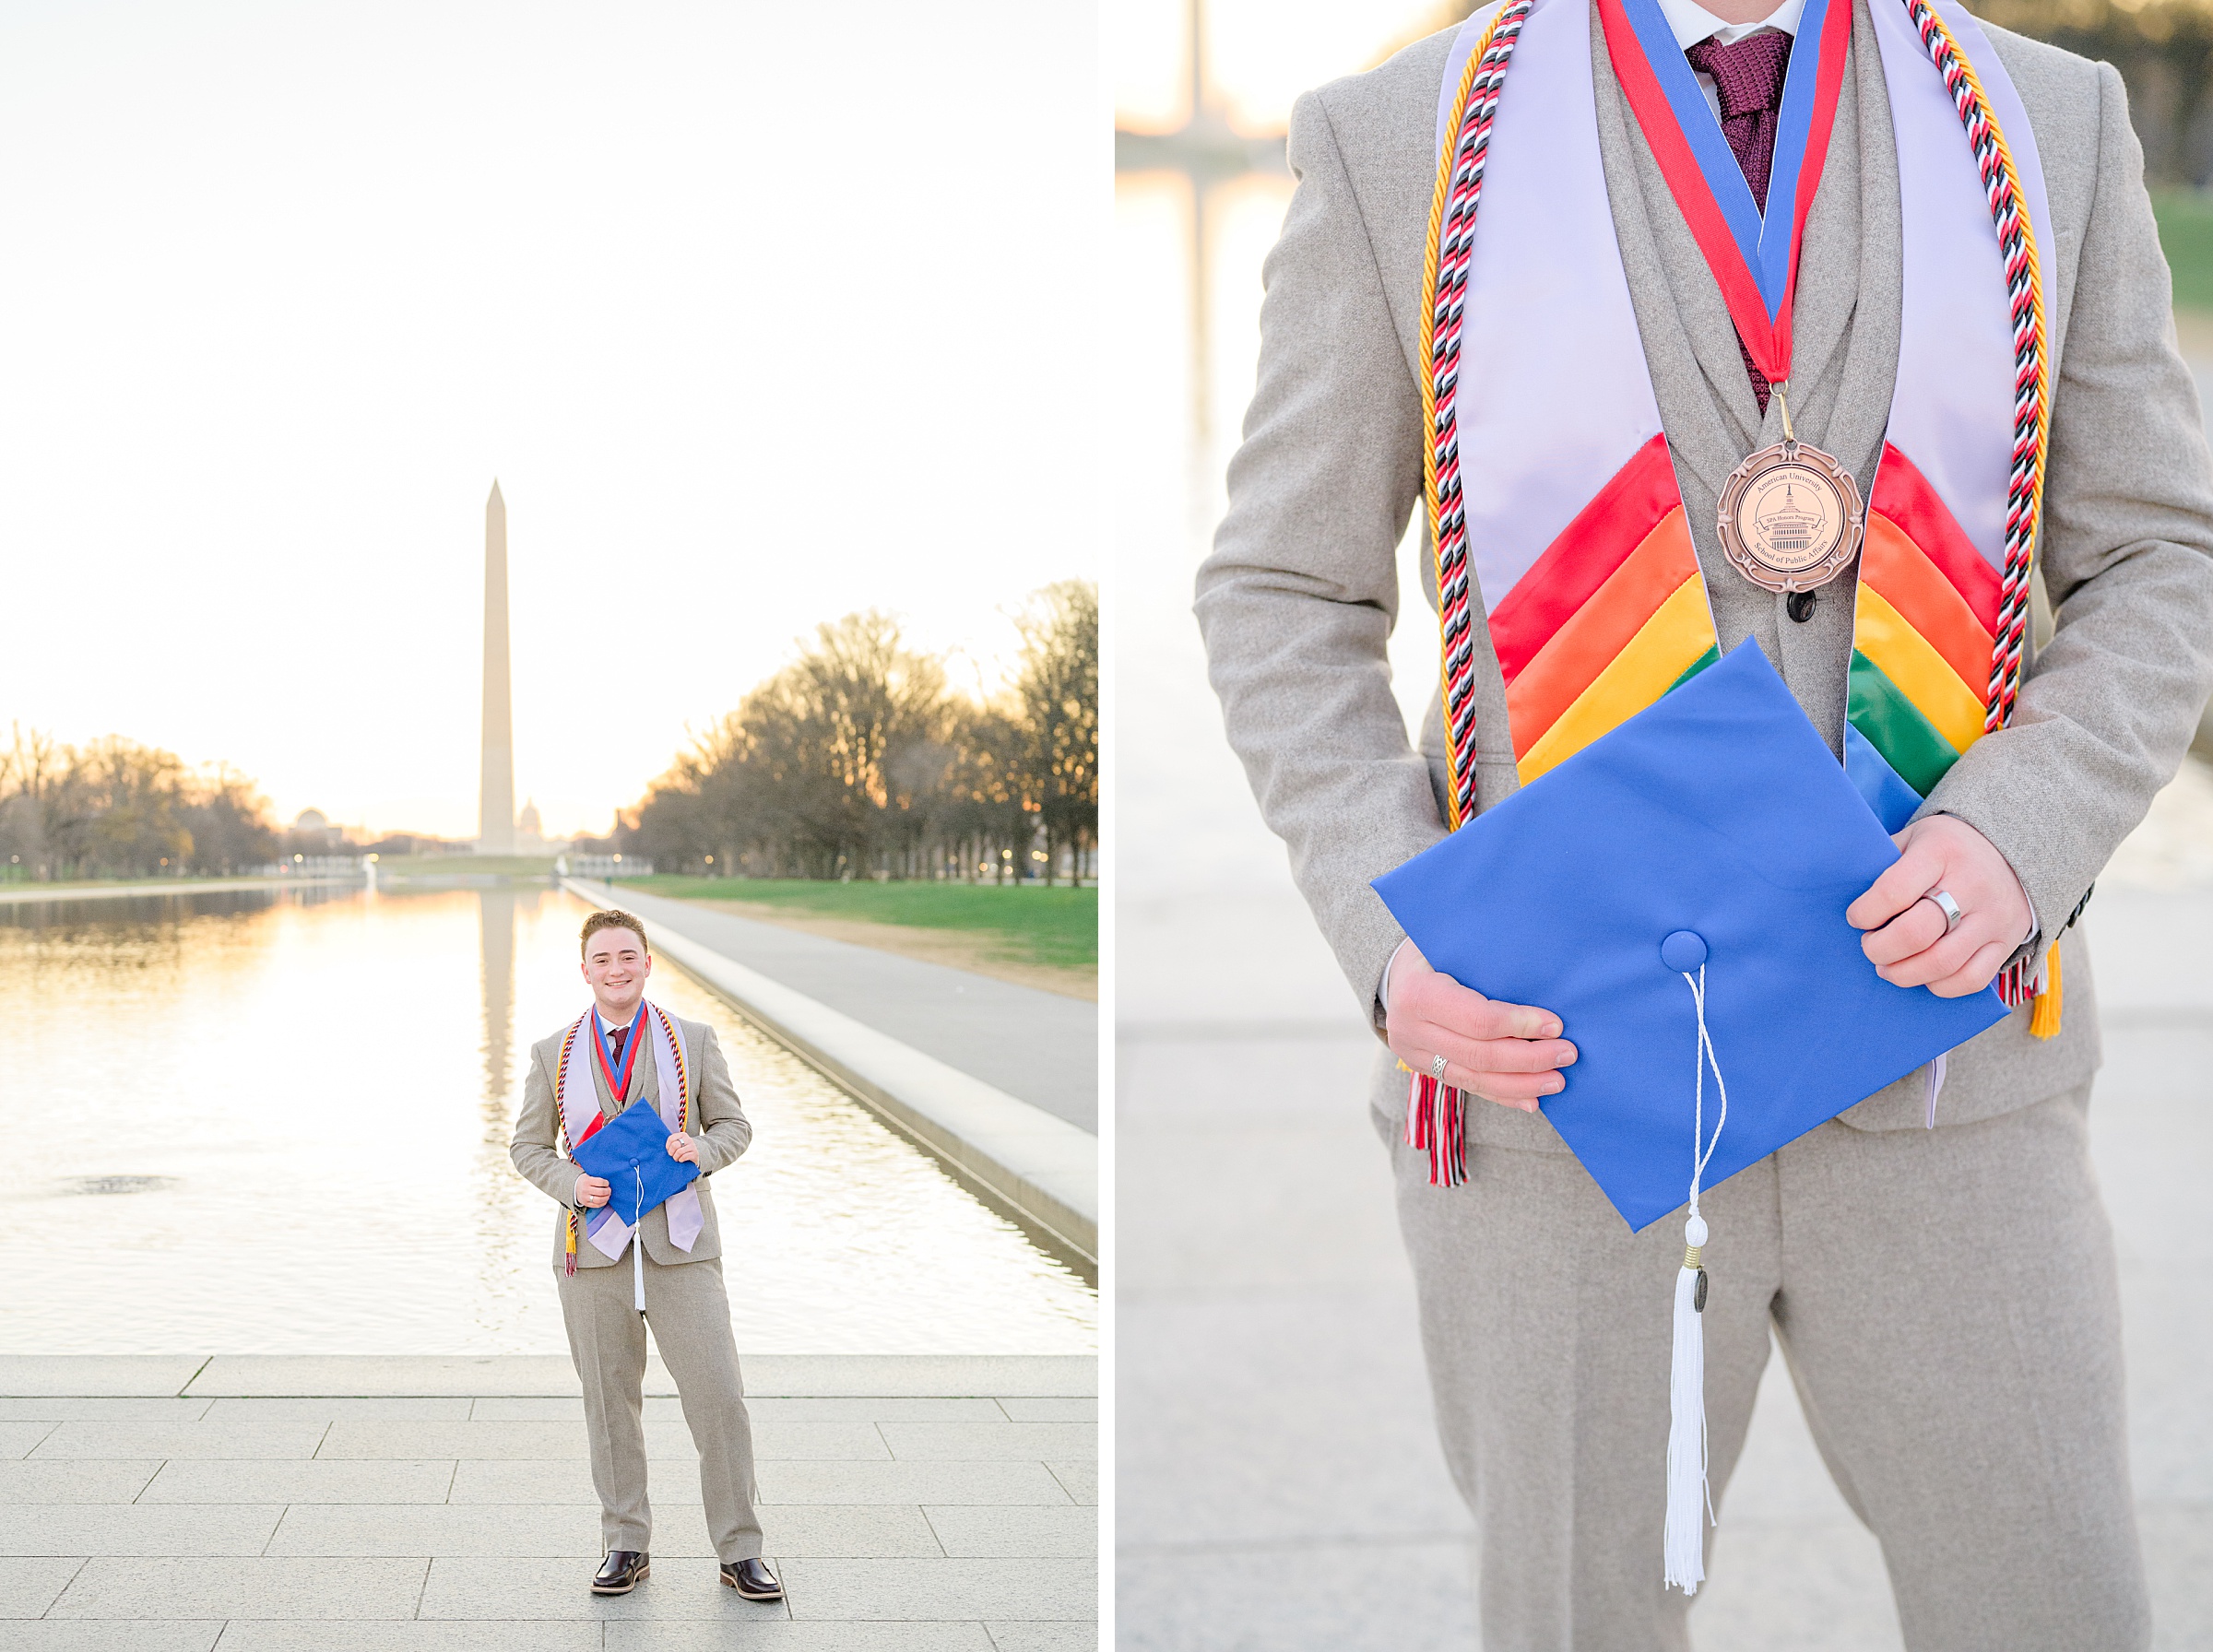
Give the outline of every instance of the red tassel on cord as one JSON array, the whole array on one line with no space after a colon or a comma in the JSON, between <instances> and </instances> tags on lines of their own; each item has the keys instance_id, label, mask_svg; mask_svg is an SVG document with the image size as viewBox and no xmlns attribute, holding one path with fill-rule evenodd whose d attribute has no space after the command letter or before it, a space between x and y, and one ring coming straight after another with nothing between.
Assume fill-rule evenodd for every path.
<instances>
[{"instance_id":1,"label":"red tassel on cord","mask_svg":"<svg viewBox=\"0 0 2213 1652\"><path fill-rule=\"evenodd\" d=\"M1429 1186L1449 1187L1465 1184L1464 1102L1461 1091L1419 1073L1411 1077L1406 1139L1409 1146L1427 1152L1429 1159Z\"/></svg>"}]
</instances>

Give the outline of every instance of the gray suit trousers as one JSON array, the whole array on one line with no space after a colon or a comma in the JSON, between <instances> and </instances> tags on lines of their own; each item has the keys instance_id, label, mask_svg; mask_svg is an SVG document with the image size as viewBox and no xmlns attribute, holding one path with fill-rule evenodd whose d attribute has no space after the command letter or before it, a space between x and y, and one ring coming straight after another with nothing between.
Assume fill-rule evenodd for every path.
<instances>
[{"instance_id":1,"label":"gray suit trousers","mask_svg":"<svg viewBox=\"0 0 2213 1652\"><path fill-rule=\"evenodd\" d=\"M720 1562L761 1557L763 1539L758 1517L751 1435L719 1258L663 1266L647 1252L644 1264L645 1313L634 1309L633 1267L627 1253L619 1266L581 1268L573 1277L555 1269L569 1342L582 1385L594 1484L602 1504L602 1551L650 1552L652 1528L642 1409L647 1326L678 1389L682 1411L700 1457L701 1490L709 1537Z\"/></svg>"},{"instance_id":2,"label":"gray suit trousers","mask_svg":"<svg viewBox=\"0 0 2213 1652\"><path fill-rule=\"evenodd\" d=\"M1711 1495L1720 1516L1774 1331L1827 1467L1850 1505L1881 1541L1907 1646L1916 1652L2128 1652L2149 1645L2149 1613L2126 1465L2116 1261L2087 1150L2085 1089L1994 1117L1933 1129L1865 1131L1830 1121L1703 1196L1710 1293L1703 1317ZM1573 1157L1475 1144L1465 1186L1430 1187L1426 1156L1403 1146L1399 1119L1373 1115L1391 1150L1446 1458L1478 1522L1485 1652L1685 1652L1688 1600L1662 1585L1674 1282L1684 1252L1681 1212L1633 1236Z\"/></svg>"}]
</instances>

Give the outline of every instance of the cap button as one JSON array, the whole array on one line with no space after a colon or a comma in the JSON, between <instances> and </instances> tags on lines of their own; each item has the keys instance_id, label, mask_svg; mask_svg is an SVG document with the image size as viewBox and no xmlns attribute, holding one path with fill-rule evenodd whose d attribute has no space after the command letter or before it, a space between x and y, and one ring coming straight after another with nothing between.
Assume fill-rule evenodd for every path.
<instances>
[{"instance_id":1,"label":"cap button","mask_svg":"<svg viewBox=\"0 0 2213 1652\"><path fill-rule=\"evenodd\" d=\"M1702 937L1690 930L1677 930L1668 935L1660 945L1661 961L1671 972L1688 974L1707 963L1710 950Z\"/></svg>"}]
</instances>

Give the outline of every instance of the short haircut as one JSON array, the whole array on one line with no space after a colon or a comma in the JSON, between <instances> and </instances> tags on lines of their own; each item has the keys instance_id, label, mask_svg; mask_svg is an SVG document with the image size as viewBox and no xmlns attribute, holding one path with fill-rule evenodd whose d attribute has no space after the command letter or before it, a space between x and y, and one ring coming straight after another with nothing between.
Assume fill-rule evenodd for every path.
<instances>
[{"instance_id":1,"label":"short haircut","mask_svg":"<svg viewBox=\"0 0 2213 1652\"><path fill-rule=\"evenodd\" d=\"M610 908L593 912L585 922L580 935L580 954L588 957L589 939L598 931L613 928L627 929L636 934L647 957L651 957L650 945L642 921L633 914L619 909Z\"/></svg>"}]
</instances>

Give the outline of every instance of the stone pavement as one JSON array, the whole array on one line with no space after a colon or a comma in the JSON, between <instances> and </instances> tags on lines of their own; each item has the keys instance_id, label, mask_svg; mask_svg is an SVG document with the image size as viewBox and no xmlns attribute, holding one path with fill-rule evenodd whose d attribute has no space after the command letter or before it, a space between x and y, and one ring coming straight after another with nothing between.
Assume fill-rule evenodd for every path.
<instances>
[{"instance_id":1,"label":"stone pavement","mask_svg":"<svg viewBox=\"0 0 2213 1652\"><path fill-rule=\"evenodd\" d=\"M653 924L661 925L985 1082L1096 1135L1098 1009L1095 1004L727 914L615 885L617 903Z\"/></svg>"},{"instance_id":2,"label":"stone pavement","mask_svg":"<svg viewBox=\"0 0 2213 1652\"><path fill-rule=\"evenodd\" d=\"M806 1652L1083 1652L1095 1646L1095 1363L1086 1360L764 1360L747 1363L768 1554L786 1582L786 1602L747 1603L719 1583L705 1533L688 1433L658 1368L649 1379L645 1416L657 1512L654 1575L630 1596L597 1600L585 1588L598 1556L598 1511L589 1481L580 1402L565 1361L45 1361L0 1357L0 1649L130 1648L135 1652L293 1652L779 1648Z\"/></svg>"},{"instance_id":3,"label":"stone pavement","mask_svg":"<svg viewBox=\"0 0 2213 1652\"><path fill-rule=\"evenodd\" d=\"M1188 892L1118 907L1117 1643L1130 1652L1419 1652L1476 1646L1466 1517L1437 1448L1384 1158L1360 1104L1377 1048L1296 894L1251 881L1213 896ZM2198 770L2174 789L2102 881L2085 922L2096 954L2107 1060L2093 1103L2094 1152L2121 1247L2135 1473L2161 1649L2213 1647L2213 1242L2203 1219L2213 1136L2213 882L2175 844L2213 845L2213 784ZM1744 1457L1726 1494L1712 1575L1690 1619L1698 1652L1894 1652L1900 1644L1878 1548L1828 1481L1778 1358L1770 1365ZM1190 964L1218 938L1234 937L1243 979L1235 985Z\"/></svg>"}]
</instances>

